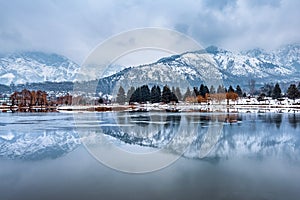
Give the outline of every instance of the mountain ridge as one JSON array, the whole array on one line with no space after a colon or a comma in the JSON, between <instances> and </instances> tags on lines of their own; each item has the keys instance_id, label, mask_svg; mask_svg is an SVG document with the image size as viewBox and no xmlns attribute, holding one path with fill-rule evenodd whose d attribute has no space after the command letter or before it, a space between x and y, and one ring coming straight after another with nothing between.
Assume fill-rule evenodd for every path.
<instances>
[{"instance_id":1,"label":"mountain ridge","mask_svg":"<svg viewBox=\"0 0 300 200\"><path fill-rule=\"evenodd\" d=\"M64 56L53 53L47 53L35 51L29 51L27 52L20 52L7 54L0 57L0 84L8 85L11 83L20 84L36 82L54 81L55 82L74 81L75 76L79 69L79 65Z\"/></svg>"},{"instance_id":2,"label":"mountain ridge","mask_svg":"<svg viewBox=\"0 0 300 200\"><path fill-rule=\"evenodd\" d=\"M168 84L170 86L174 85L177 86L185 83L184 87L189 86L199 86L202 82L207 83L213 76L218 80L222 80L224 85L228 86L238 84L246 86L251 79L255 80L257 84L261 84L272 82L287 82L300 80L300 56L300 44L288 46L278 50L270 52L260 49L254 49L243 52L233 52L225 50L215 46L208 47L204 50L189 52L162 58L155 62L150 64L127 68L111 76L99 80L99 85L109 83L112 89L121 85L127 89L134 83L139 86L147 83L151 85L157 84L162 85ZM203 54L208 54L209 59L203 61ZM173 84L171 81L173 75Z\"/></svg>"},{"instance_id":3,"label":"mountain ridge","mask_svg":"<svg viewBox=\"0 0 300 200\"><path fill-rule=\"evenodd\" d=\"M267 51L259 48L238 52L229 51L216 46L210 46L203 50L193 51L161 58L150 64L144 64L123 69L114 74L110 75L99 80L99 85L107 89L100 91L104 93L112 92L112 89L118 85L117 82L121 80L130 80L124 84L129 86L134 79L140 85L146 82L160 84L168 84L172 85L170 80L177 78L176 84L183 82L191 86L198 86L207 79L212 76L216 76L223 81L224 85L237 84L246 85L250 79L254 79L257 83L261 84L269 82L279 82L300 81L300 44L289 44L273 51ZM79 70L80 66L74 62L63 56L52 53L33 52L22 52L0 56L0 84L8 85L12 82L19 84L51 81L53 82L76 81L76 74ZM205 52L210 58L209 62L201 57ZM207 74L208 68L213 74Z\"/></svg>"}]
</instances>

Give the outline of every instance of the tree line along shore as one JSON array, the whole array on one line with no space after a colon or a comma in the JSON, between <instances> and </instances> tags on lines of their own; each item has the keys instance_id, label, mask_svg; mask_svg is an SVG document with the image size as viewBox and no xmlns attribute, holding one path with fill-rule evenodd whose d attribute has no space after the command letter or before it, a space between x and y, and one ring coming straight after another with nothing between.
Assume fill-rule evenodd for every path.
<instances>
[{"instance_id":1,"label":"tree line along shore","mask_svg":"<svg viewBox=\"0 0 300 200\"><path fill-rule=\"evenodd\" d=\"M219 104L236 105L260 106L277 104L282 106L282 102L287 101L289 106L299 105L298 99L300 99L300 82L297 87L296 84L291 84L285 93L282 92L278 83L274 84L276 85L266 84L257 91L243 92L242 88L238 85L234 88L231 85L227 88L222 85L220 85L216 88L202 84L199 87L187 88L183 94L179 87L170 87L166 85L162 87L155 85L151 87L147 85L143 85L139 87L130 87L126 93L122 86L120 86L115 97L110 98L101 96L97 97L90 97L83 95L72 95L68 93L57 97L50 96L44 91L39 90L37 91L24 89L20 92L16 91L12 93L9 97L4 98L0 94L0 109L14 109L18 108L37 109L55 109L60 107L67 106L71 110L75 110L74 105L78 110L82 109L78 106L87 106L83 109L98 111L111 111L113 106L116 110L123 110L127 108L132 109L144 104L158 104L165 105L169 104L174 105L181 103L192 106L197 104L204 105L215 105ZM124 108L125 105L129 105L128 106Z\"/></svg>"}]
</instances>

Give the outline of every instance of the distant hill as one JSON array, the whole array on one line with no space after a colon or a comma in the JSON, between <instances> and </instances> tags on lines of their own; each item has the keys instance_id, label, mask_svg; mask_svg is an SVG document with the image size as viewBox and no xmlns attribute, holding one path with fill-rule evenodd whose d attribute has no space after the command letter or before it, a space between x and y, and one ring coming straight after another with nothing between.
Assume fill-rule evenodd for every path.
<instances>
[{"instance_id":1,"label":"distant hill","mask_svg":"<svg viewBox=\"0 0 300 200\"><path fill-rule=\"evenodd\" d=\"M0 84L8 85L12 82L16 84L21 84L37 82L43 82L48 81L57 82L70 81L74 81L75 76L79 69L79 65L65 57L60 55L51 53L35 52L23 52L19 53L15 53L6 55L0 57Z\"/></svg>"}]
</instances>

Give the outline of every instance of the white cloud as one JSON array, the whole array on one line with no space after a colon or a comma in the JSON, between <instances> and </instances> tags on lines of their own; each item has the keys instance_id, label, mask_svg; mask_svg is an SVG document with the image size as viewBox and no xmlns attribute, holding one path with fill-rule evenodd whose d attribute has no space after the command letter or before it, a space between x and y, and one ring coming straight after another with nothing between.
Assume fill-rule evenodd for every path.
<instances>
[{"instance_id":1,"label":"white cloud","mask_svg":"<svg viewBox=\"0 0 300 200\"><path fill-rule=\"evenodd\" d=\"M40 1L36 0L14 0L0 2L0 40L1 52L27 50L38 50L54 52L65 55L81 64L87 54L99 43L115 34L135 28L154 26L174 29L186 33L196 39L200 44L207 45L214 44L233 50L260 47L268 49L277 47L283 44L300 41L299 31L300 27L300 2L296 0L261 0L241 0L211 1L207 0L199 1L189 0L185 1L175 0L153 1L147 0L143 1L131 0L124 1L112 0L104 0L100 1L92 0L85 1L59 0Z\"/></svg>"}]
</instances>

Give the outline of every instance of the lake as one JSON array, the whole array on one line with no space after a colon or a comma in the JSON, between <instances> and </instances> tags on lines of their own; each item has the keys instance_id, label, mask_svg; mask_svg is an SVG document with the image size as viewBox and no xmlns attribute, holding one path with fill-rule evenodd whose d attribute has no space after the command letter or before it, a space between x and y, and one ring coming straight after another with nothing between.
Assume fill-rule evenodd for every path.
<instances>
[{"instance_id":1,"label":"lake","mask_svg":"<svg viewBox=\"0 0 300 200\"><path fill-rule=\"evenodd\" d=\"M102 113L0 113L0 199L6 200L13 199L250 199L300 199L300 114L274 113L198 113L194 112L180 113L152 112L106 112Z\"/></svg>"}]
</instances>

